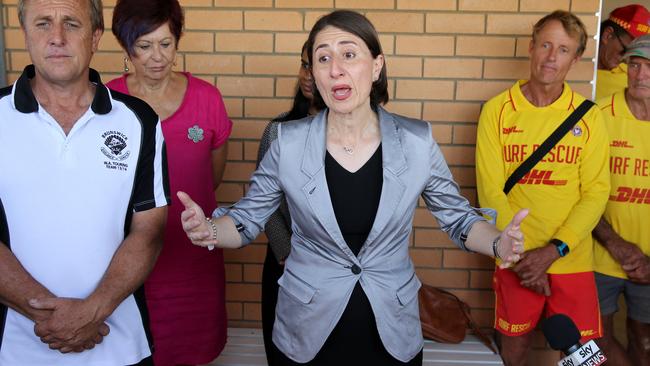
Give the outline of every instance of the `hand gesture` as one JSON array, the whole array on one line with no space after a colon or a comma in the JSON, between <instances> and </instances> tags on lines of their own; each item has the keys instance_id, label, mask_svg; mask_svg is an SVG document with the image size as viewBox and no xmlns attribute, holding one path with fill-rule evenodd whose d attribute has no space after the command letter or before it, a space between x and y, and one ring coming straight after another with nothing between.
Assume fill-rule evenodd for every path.
<instances>
[{"instance_id":1,"label":"hand gesture","mask_svg":"<svg viewBox=\"0 0 650 366\"><path fill-rule=\"evenodd\" d=\"M528 215L529 211L528 209L522 209L514 216L512 220L501 233L497 248L498 254L501 259L500 268L507 268L511 266L520 259L520 254L524 252L524 236L520 229L520 225L524 218Z\"/></svg>"},{"instance_id":2,"label":"hand gesture","mask_svg":"<svg viewBox=\"0 0 650 366\"><path fill-rule=\"evenodd\" d=\"M58 350L62 353L75 352L80 352L91 349L103 341L103 338L109 334L110 329L103 320L95 319L96 311L90 304L81 299L63 298L53 298L31 299L28 304L35 309L51 311L51 315L45 319L36 320L34 331L37 336L52 349Z\"/></svg>"},{"instance_id":3,"label":"hand gesture","mask_svg":"<svg viewBox=\"0 0 650 366\"><path fill-rule=\"evenodd\" d=\"M214 233L212 228L206 220L206 217L201 207L192 200L189 195L184 192L180 191L176 194L185 208L181 215L182 226L187 236L194 245L206 247L209 246L214 246L218 243L213 237Z\"/></svg>"}]
</instances>

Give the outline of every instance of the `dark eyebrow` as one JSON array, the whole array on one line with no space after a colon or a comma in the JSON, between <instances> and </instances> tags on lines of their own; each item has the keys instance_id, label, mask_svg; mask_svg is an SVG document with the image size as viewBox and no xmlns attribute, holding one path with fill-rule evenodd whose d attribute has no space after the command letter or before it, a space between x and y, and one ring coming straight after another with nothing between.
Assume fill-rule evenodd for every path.
<instances>
[{"instance_id":1,"label":"dark eyebrow","mask_svg":"<svg viewBox=\"0 0 650 366\"><path fill-rule=\"evenodd\" d=\"M337 43L340 45L349 45L347 44L357 45L357 42L356 42L352 40L344 40ZM329 47L329 45L327 44L321 44L314 48L314 51L319 50L317 49Z\"/></svg>"}]
</instances>

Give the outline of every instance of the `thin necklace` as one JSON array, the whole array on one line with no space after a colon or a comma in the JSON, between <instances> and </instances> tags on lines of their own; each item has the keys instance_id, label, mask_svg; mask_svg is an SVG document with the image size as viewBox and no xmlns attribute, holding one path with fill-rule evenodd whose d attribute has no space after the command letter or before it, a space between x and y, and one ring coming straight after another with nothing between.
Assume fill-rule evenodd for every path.
<instances>
[{"instance_id":1,"label":"thin necklace","mask_svg":"<svg viewBox=\"0 0 650 366\"><path fill-rule=\"evenodd\" d=\"M342 147L344 151L346 154L351 156L354 155L355 149L354 151L354 147L350 147L343 145Z\"/></svg>"}]
</instances>

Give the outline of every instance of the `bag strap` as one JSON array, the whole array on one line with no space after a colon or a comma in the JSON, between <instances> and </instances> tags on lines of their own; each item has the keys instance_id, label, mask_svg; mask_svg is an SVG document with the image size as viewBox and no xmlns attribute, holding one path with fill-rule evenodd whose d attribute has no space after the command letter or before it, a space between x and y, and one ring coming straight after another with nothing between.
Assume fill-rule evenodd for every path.
<instances>
[{"instance_id":1,"label":"bag strap","mask_svg":"<svg viewBox=\"0 0 650 366\"><path fill-rule=\"evenodd\" d=\"M498 354L498 351L494 347L493 343L490 339L484 332L480 330L476 323L471 316L469 307L466 303L461 300L454 294L450 292L439 288L435 288L438 290L454 298L457 302L460 308L461 308L469 326L469 327L473 332L485 346L489 348L494 354Z\"/></svg>"},{"instance_id":2,"label":"bag strap","mask_svg":"<svg viewBox=\"0 0 650 366\"><path fill-rule=\"evenodd\" d=\"M584 100L565 120L521 165L513 172L507 180L503 189L503 192L507 195L514 186L547 154L586 113L595 104L589 100Z\"/></svg>"}]
</instances>

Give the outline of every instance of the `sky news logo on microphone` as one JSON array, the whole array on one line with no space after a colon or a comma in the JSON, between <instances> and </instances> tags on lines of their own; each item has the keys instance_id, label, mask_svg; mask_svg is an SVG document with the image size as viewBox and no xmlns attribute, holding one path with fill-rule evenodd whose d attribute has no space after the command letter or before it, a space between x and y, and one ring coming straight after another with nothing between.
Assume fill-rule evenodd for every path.
<instances>
[{"instance_id":1,"label":"sky news logo on microphone","mask_svg":"<svg viewBox=\"0 0 650 366\"><path fill-rule=\"evenodd\" d=\"M603 353L592 339L590 341L583 345L577 350L568 356L558 362L558 366L595 366L602 365L607 359Z\"/></svg>"}]
</instances>

